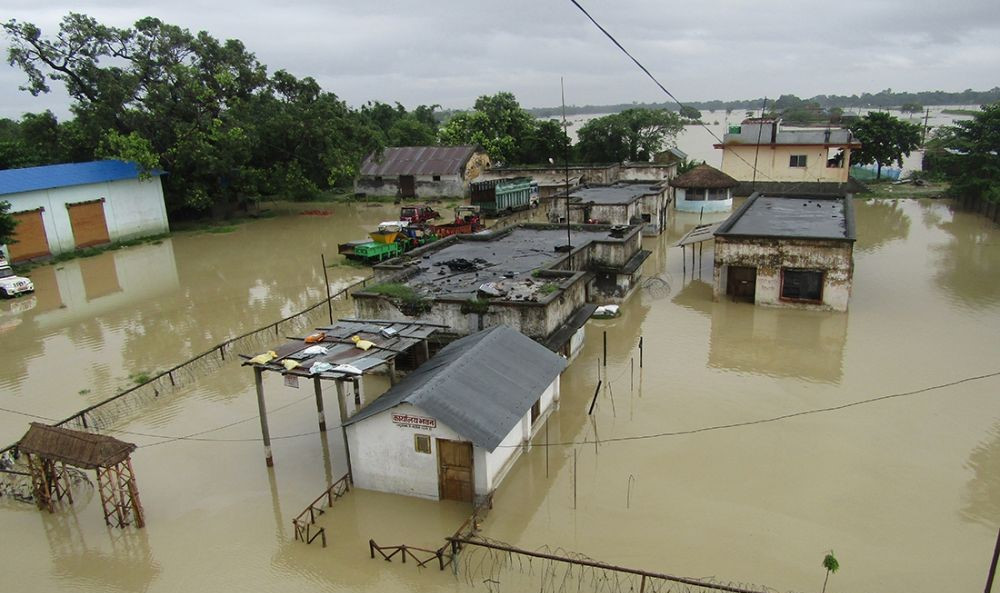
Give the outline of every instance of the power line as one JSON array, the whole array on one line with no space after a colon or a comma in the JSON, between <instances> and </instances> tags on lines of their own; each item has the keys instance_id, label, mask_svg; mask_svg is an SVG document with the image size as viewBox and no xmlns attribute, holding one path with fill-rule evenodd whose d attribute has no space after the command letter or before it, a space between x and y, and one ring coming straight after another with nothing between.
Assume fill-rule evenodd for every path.
<instances>
[{"instance_id":1,"label":"power line","mask_svg":"<svg viewBox=\"0 0 1000 593\"><path fill-rule=\"evenodd\" d=\"M636 58L609 32L576 0L569 0L575 6L616 46L672 100L681 108L687 107L681 102ZM753 169L755 182L758 173L763 177L773 182L780 181L758 170L756 164L752 164L736 151L730 152L745 164ZM696 122L707 131L719 144L723 144L723 140L710 128L702 121ZM761 117L765 115L762 110Z\"/></svg>"},{"instance_id":2,"label":"power line","mask_svg":"<svg viewBox=\"0 0 1000 593\"><path fill-rule=\"evenodd\" d=\"M533 446L571 446L597 443L600 444L644 440L667 437L682 436L776 422L797 417L837 411L853 407L870 404L891 399L911 396L955 386L961 384L1000 376L1000 370L986 374L975 376L905 392L895 393L847 403L839 405L790 413L768 418L675 431L599 439L592 441L570 441L551 443L533 443ZM521 445L500 445L500 447L513 447Z\"/></svg>"}]
</instances>

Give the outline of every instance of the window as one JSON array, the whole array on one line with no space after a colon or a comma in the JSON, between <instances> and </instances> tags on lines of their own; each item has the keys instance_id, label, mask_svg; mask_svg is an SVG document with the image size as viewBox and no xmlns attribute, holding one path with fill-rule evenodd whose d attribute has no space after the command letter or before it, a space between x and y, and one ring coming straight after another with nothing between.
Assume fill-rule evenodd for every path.
<instances>
[{"instance_id":1,"label":"window","mask_svg":"<svg viewBox=\"0 0 1000 593\"><path fill-rule=\"evenodd\" d=\"M707 189L707 199L715 201L727 200L729 196L728 190L724 188L717 189Z\"/></svg>"},{"instance_id":2,"label":"window","mask_svg":"<svg viewBox=\"0 0 1000 593\"><path fill-rule=\"evenodd\" d=\"M792 269L782 268L781 298L791 300L821 302L824 272L814 270Z\"/></svg>"},{"instance_id":3,"label":"window","mask_svg":"<svg viewBox=\"0 0 1000 593\"><path fill-rule=\"evenodd\" d=\"M646 223L650 223L652 221L651 216L651 214L642 214L641 217L642 222Z\"/></svg>"},{"instance_id":4,"label":"window","mask_svg":"<svg viewBox=\"0 0 1000 593\"><path fill-rule=\"evenodd\" d=\"M807 159L807 155L791 155L789 165L791 167L806 167Z\"/></svg>"},{"instance_id":5,"label":"window","mask_svg":"<svg viewBox=\"0 0 1000 593\"><path fill-rule=\"evenodd\" d=\"M382 186L383 184L383 178L380 176L376 176L374 179L374 184L377 186Z\"/></svg>"},{"instance_id":6,"label":"window","mask_svg":"<svg viewBox=\"0 0 1000 593\"><path fill-rule=\"evenodd\" d=\"M431 454L431 443L430 436L421 434L414 435L415 444L415 448L416 452L420 453Z\"/></svg>"},{"instance_id":7,"label":"window","mask_svg":"<svg viewBox=\"0 0 1000 593\"><path fill-rule=\"evenodd\" d=\"M433 175L432 177L433 181L439 181L441 180L441 176L439 175Z\"/></svg>"},{"instance_id":8,"label":"window","mask_svg":"<svg viewBox=\"0 0 1000 593\"><path fill-rule=\"evenodd\" d=\"M690 189L686 190L685 195L685 201L705 201L705 194L706 190L698 188L699 189Z\"/></svg>"}]
</instances>

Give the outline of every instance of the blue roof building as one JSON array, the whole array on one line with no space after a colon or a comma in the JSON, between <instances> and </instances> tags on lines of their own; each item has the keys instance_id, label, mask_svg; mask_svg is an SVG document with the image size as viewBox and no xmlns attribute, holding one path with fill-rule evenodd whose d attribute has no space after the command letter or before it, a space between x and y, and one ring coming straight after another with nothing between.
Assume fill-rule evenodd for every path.
<instances>
[{"instance_id":1,"label":"blue roof building","mask_svg":"<svg viewBox=\"0 0 1000 593\"><path fill-rule=\"evenodd\" d=\"M0 200L12 203L10 211L19 223L15 231L15 241L5 247L6 255L13 261L39 259L76 249L165 232L169 230L159 170L152 171L147 179L141 179L141 171L137 163L114 160L106 160L83 163L69 163L0 171Z\"/></svg>"}]
</instances>

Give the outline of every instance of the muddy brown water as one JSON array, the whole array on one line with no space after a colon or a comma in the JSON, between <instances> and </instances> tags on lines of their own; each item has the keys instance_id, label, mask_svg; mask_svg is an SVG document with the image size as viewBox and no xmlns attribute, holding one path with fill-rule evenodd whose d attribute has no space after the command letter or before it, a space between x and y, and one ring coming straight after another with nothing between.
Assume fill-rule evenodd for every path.
<instances>
[{"instance_id":1,"label":"muddy brown water","mask_svg":"<svg viewBox=\"0 0 1000 593\"><path fill-rule=\"evenodd\" d=\"M564 375L561 406L501 486L483 535L524 547L561 547L609 562L676 574L800 591L821 589L823 555L833 548L842 566L828 584L828 591L909 591L976 590L983 586L1000 518L1000 378L991 378L835 410L769 421L777 417L907 392L998 371L996 335L1000 325L1000 243L997 228L983 218L957 211L946 201L859 202L854 291L848 314L776 310L711 300L711 247L706 246L700 269L682 271L680 251L669 246L699 218L678 214L666 236L647 240L646 284L625 306L620 319L589 322L584 349ZM435 548L468 516L469 507L354 490L318 521L327 531L329 548L295 542L290 520L346 469L339 433L317 434L311 390L284 387L279 378L266 377L276 468L265 470L250 372L233 364L211 372L121 423L119 436L140 445L133 458L148 525L145 530L109 530L103 523L97 494L83 485L75 505L52 515L0 498L5 590L182 591L192 590L395 591L540 590L538 564L478 577L496 558L470 551L457 575L368 559L368 541ZM255 221L226 234L179 234L166 241L34 270L35 297L0 303L0 407L59 419L128 385L138 375L162 369L221 340L299 310L323 296L320 256L393 215L393 207L354 209L335 205L333 217L288 217ZM21 436L30 418L4 411L0 416L0 439L5 444ZM334 289L365 275L360 268L332 267ZM592 417L585 413L599 374L606 381ZM608 367L600 366L603 330L608 332ZM232 424L189 440L169 439ZM641 372L636 345L641 335L645 346ZM350 316L350 303L338 303L336 315Z\"/></svg>"}]
</instances>

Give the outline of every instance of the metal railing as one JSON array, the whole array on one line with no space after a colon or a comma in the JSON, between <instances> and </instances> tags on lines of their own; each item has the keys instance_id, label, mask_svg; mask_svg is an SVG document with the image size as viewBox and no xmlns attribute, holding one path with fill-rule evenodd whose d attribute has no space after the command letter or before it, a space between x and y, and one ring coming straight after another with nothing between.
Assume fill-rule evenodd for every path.
<instances>
[{"instance_id":1,"label":"metal railing","mask_svg":"<svg viewBox=\"0 0 1000 593\"><path fill-rule=\"evenodd\" d=\"M322 547L326 548L327 542L324 527L313 530L317 515L325 514L325 509L320 504L322 500L326 498L326 508L332 507L334 502L349 492L352 482L351 474L347 473L328 488L314 500L292 521L296 540L309 544L321 537Z\"/></svg>"}]
</instances>

